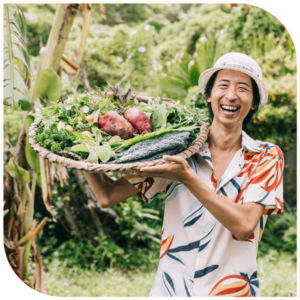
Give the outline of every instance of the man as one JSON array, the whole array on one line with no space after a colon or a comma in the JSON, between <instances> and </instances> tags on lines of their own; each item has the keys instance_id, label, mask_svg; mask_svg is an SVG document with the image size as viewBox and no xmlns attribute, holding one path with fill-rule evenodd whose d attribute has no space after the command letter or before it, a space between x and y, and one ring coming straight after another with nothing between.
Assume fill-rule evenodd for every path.
<instances>
[{"instance_id":1,"label":"man","mask_svg":"<svg viewBox=\"0 0 300 300\"><path fill-rule=\"evenodd\" d=\"M101 206L106 207L112 206L138 193L145 201L150 202L159 192L166 191L165 206L159 267L149 296L260 296L256 262L257 249L269 214L283 213L283 156L279 147L267 142L255 141L242 130L244 124L251 121L253 114L268 100L268 91L262 80L262 72L257 63L249 56L239 53L228 53L220 58L213 68L202 73L199 79L200 90L205 95L213 121L209 131L208 139L203 148L187 161L178 156L165 156L166 165L143 168L134 175L126 175L114 182L107 174L98 174L84 173Z\"/></svg>"}]
</instances>

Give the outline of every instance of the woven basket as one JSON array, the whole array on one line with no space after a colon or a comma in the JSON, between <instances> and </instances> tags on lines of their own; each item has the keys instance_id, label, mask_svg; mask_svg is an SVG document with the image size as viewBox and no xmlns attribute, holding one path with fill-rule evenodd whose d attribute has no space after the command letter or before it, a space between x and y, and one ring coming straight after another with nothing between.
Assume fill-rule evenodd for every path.
<instances>
[{"instance_id":1,"label":"woven basket","mask_svg":"<svg viewBox=\"0 0 300 300\"><path fill-rule=\"evenodd\" d=\"M53 152L45 148L40 146L35 142L35 138L33 137L29 139L29 143L34 150L39 153L40 156L49 160L49 161L61 164L66 167L70 168L74 168L85 171L90 172L113 172L111 171L120 172L126 174L131 174L135 171L139 171L143 167L149 167L157 165L162 165L166 163L162 158L160 159L150 161L130 163L116 164L102 164L86 162L79 156L74 153L66 151L59 151ZM202 148L208 136L208 128L202 124L198 137L192 145L181 153L174 155L176 156L180 156L186 159L188 159ZM34 121L29 129L29 135L36 135L36 129L38 128L38 124ZM155 97L149 97L132 95L139 101L144 102L148 102L149 98L152 99ZM174 100L167 98L161 98L162 101L170 103L175 104ZM74 157L74 159L66 158L59 155L60 154L68 154ZM109 92L108 95L112 94L114 93Z\"/></svg>"}]
</instances>

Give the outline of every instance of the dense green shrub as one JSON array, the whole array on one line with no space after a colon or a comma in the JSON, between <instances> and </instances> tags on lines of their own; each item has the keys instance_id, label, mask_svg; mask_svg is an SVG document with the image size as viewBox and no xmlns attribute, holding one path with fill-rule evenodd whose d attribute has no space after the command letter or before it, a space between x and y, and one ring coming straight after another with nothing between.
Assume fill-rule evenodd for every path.
<instances>
[{"instance_id":1,"label":"dense green shrub","mask_svg":"<svg viewBox=\"0 0 300 300\"><path fill-rule=\"evenodd\" d=\"M259 33L263 35L263 37L267 36L270 33L274 33L275 38L281 37L285 29L285 28L281 22L269 12L260 8L254 9L245 8L242 4L237 7L234 7L230 12L230 18L228 18L228 22L225 24L223 29L226 37L227 37L228 43L232 44L232 51L240 52L244 52L247 54L252 54L252 41ZM265 37L262 39L262 46L266 41Z\"/></svg>"},{"instance_id":2,"label":"dense green shrub","mask_svg":"<svg viewBox=\"0 0 300 300\"><path fill-rule=\"evenodd\" d=\"M54 207L52 211L58 222L48 222L40 234L41 253L46 265L56 259L61 265L71 268L77 267L87 269L105 269L111 267L115 267L123 269L131 269L143 266L143 268L152 269L156 266L159 254L160 244L160 235L162 224L164 202L160 201L164 198L164 193L161 194L149 204L145 202L137 196L130 198L123 202L113 207L117 215L116 220L101 218L103 229L102 233L97 232L94 227L92 222L92 218L87 216L83 211L86 207L79 204L85 201L72 170L68 170L70 178L70 188L76 198L76 203L72 200L69 192L58 184L52 189L52 195ZM69 224L65 217L64 209L69 208L69 212L73 215L78 231L68 232ZM35 209L35 218L41 219L45 212L37 206ZM119 177L121 174L109 174L114 177ZM97 213L91 211L88 216Z\"/></svg>"},{"instance_id":3,"label":"dense green shrub","mask_svg":"<svg viewBox=\"0 0 300 300\"><path fill-rule=\"evenodd\" d=\"M285 210L283 214L276 216L269 216L266 225L262 238L259 245L258 252L258 256L261 257L265 255L271 251L276 251L279 253L284 252L289 253L294 261L298 260L297 259L297 207L291 207L285 202Z\"/></svg>"}]
</instances>

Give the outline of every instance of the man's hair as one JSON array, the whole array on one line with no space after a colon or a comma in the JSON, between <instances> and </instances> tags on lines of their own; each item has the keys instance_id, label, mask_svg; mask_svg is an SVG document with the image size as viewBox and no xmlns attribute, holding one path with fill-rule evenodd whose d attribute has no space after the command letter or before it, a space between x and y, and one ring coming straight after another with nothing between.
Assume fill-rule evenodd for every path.
<instances>
[{"instance_id":1,"label":"man's hair","mask_svg":"<svg viewBox=\"0 0 300 300\"><path fill-rule=\"evenodd\" d=\"M251 78L253 94L253 104L255 105L255 109L253 111L251 108L248 114L244 119L243 124L243 128L252 121L253 115L257 112L260 102L260 96L258 87L254 79L249 76ZM207 100L211 95L211 92L215 82L217 75L220 70L218 70L211 76L206 86L204 95ZM212 120L213 120L214 116L211 106L211 102L207 102L207 106Z\"/></svg>"}]
</instances>

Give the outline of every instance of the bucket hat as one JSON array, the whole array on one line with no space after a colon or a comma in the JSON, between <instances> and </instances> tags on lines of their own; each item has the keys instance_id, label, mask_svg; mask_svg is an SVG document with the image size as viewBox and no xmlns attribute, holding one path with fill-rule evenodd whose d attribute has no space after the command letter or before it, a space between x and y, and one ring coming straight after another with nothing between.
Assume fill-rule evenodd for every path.
<instances>
[{"instance_id":1,"label":"bucket hat","mask_svg":"<svg viewBox=\"0 0 300 300\"><path fill-rule=\"evenodd\" d=\"M215 64L213 68L207 70L201 73L198 83L199 83L200 91L204 94L206 86L210 78L216 71L224 69L229 69L239 71L244 73L248 75L255 80L259 89L260 101L259 108L263 106L267 102L268 98L268 91L266 86L262 80L262 72L260 67L255 60L247 55L240 53L234 52L230 52L220 57Z\"/></svg>"}]
</instances>

